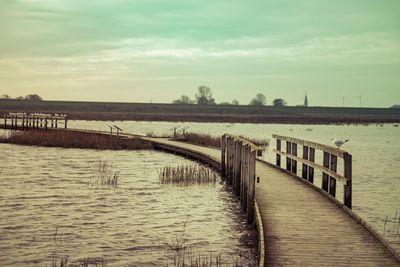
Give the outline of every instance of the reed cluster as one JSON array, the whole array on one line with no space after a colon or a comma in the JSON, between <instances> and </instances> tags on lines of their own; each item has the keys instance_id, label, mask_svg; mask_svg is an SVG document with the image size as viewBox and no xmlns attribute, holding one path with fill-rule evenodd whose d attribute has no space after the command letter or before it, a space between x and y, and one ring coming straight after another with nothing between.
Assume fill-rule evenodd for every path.
<instances>
[{"instance_id":1,"label":"reed cluster","mask_svg":"<svg viewBox=\"0 0 400 267\"><path fill-rule=\"evenodd\" d=\"M89 186L101 185L113 187L118 187L119 177L119 171L114 172L113 170L112 172L112 164L107 161L98 161L93 164L94 176L94 180L90 179L88 183Z\"/></svg>"},{"instance_id":2,"label":"reed cluster","mask_svg":"<svg viewBox=\"0 0 400 267\"><path fill-rule=\"evenodd\" d=\"M205 146L209 146L219 148L221 147L221 139L220 137L214 136L208 134L204 134L188 132L178 138L184 141Z\"/></svg>"},{"instance_id":3,"label":"reed cluster","mask_svg":"<svg viewBox=\"0 0 400 267\"><path fill-rule=\"evenodd\" d=\"M217 136L213 136L208 134L204 134L188 132L183 135L184 136L179 136L179 139L184 140L184 141L205 146L215 147L217 148L221 148L221 138ZM255 145L260 147L260 149L264 150L268 148L270 144L270 139L253 138L251 137L243 136L239 136L239 137L252 143Z\"/></svg>"},{"instance_id":4,"label":"reed cluster","mask_svg":"<svg viewBox=\"0 0 400 267\"><path fill-rule=\"evenodd\" d=\"M249 137L240 135L239 137L250 142L259 147L263 150L269 149L268 148L270 144L270 140L268 137L267 139L257 138Z\"/></svg>"},{"instance_id":5,"label":"reed cluster","mask_svg":"<svg viewBox=\"0 0 400 267\"><path fill-rule=\"evenodd\" d=\"M148 141L133 137L131 138L119 138L115 136L86 132L82 132L67 130L31 130L33 131L12 132L12 134L0 136L0 143L5 143L25 145L30 145L50 147L76 148L89 149L105 149L116 150L129 149L133 150L144 149L152 149L153 147L152 143Z\"/></svg>"},{"instance_id":6,"label":"reed cluster","mask_svg":"<svg viewBox=\"0 0 400 267\"><path fill-rule=\"evenodd\" d=\"M158 170L160 183L163 184L176 184L186 186L194 184L206 184L211 183L215 184L218 178L218 174L214 171L207 167L199 165L181 165L176 167L170 166L166 166Z\"/></svg>"},{"instance_id":7,"label":"reed cluster","mask_svg":"<svg viewBox=\"0 0 400 267\"><path fill-rule=\"evenodd\" d=\"M392 234L397 235L400 239L400 210L397 210L394 217L392 217L386 216L384 223L384 227L383 231L384 235L388 233L388 234Z\"/></svg>"}]
</instances>

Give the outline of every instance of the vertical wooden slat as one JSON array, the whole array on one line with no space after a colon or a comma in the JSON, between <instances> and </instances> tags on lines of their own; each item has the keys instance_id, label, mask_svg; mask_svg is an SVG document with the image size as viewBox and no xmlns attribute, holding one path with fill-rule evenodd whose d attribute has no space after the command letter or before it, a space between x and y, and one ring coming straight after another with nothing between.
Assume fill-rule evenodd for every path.
<instances>
[{"instance_id":1,"label":"vertical wooden slat","mask_svg":"<svg viewBox=\"0 0 400 267\"><path fill-rule=\"evenodd\" d=\"M68 120L66 116L65 118L64 121L65 119L64 124L64 128L67 129L67 126Z\"/></svg>"},{"instance_id":2,"label":"vertical wooden slat","mask_svg":"<svg viewBox=\"0 0 400 267\"><path fill-rule=\"evenodd\" d=\"M244 182L243 193L243 210L246 211L247 211L247 202L248 190L250 171L249 165L250 157L250 148L247 144L245 147L245 170L243 184Z\"/></svg>"},{"instance_id":3,"label":"vertical wooden slat","mask_svg":"<svg viewBox=\"0 0 400 267\"><path fill-rule=\"evenodd\" d=\"M352 155L347 153L344 153L343 157L344 161L344 177L347 178L347 182L345 186L344 184L344 205L348 207L350 209L352 209Z\"/></svg>"},{"instance_id":4,"label":"vertical wooden slat","mask_svg":"<svg viewBox=\"0 0 400 267\"><path fill-rule=\"evenodd\" d=\"M224 133L221 138L221 176L224 181L226 178L226 169L225 171L226 165L226 136Z\"/></svg>"},{"instance_id":5,"label":"vertical wooden slat","mask_svg":"<svg viewBox=\"0 0 400 267\"><path fill-rule=\"evenodd\" d=\"M256 165L256 151L254 150L249 153L249 172L248 187L247 208L247 223L251 225L254 221L254 211L255 188L255 179L256 169L255 171Z\"/></svg>"},{"instance_id":6,"label":"vertical wooden slat","mask_svg":"<svg viewBox=\"0 0 400 267\"><path fill-rule=\"evenodd\" d=\"M239 141L238 146L238 151L237 151L239 163L238 167L238 171L236 179L235 191L235 195L238 196L240 196L241 183L242 177L242 169L243 161L242 163L243 158L242 156L243 142L241 141Z\"/></svg>"},{"instance_id":7,"label":"vertical wooden slat","mask_svg":"<svg viewBox=\"0 0 400 267\"><path fill-rule=\"evenodd\" d=\"M288 157L286 157L286 170L291 171L291 159ZM287 154L291 154L291 148L292 150L291 143L292 142L287 141L286 142L286 150Z\"/></svg>"}]
</instances>

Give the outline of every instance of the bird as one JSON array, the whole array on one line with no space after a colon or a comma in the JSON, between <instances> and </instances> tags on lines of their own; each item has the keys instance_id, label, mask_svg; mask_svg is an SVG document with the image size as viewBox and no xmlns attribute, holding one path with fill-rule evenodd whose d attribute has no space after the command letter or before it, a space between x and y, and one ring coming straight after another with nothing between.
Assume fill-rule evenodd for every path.
<instances>
[{"instance_id":1,"label":"bird","mask_svg":"<svg viewBox=\"0 0 400 267\"><path fill-rule=\"evenodd\" d=\"M344 139L332 138L331 140L336 147L339 148L344 144L349 141L351 141L346 139L345 141Z\"/></svg>"}]
</instances>

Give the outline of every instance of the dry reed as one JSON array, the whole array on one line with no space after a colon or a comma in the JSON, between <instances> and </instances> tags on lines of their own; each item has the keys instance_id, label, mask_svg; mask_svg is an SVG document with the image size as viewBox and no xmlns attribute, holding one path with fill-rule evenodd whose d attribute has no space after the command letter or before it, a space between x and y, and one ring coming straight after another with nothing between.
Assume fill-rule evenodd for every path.
<instances>
[{"instance_id":1,"label":"dry reed","mask_svg":"<svg viewBox=\"0 0 400 267\"><path fill-rule=\"evenodd\" d=\"M211 183L215 184L218 178L218 174L214 171L207 167L199 165L182 165L174 167L170 166L166 166L159 170L158 169L160 184L176 184L186 186L194 184L207 184Z\"/></svg>"},{"instance_id":2,"label":"dry reed","mask_svg":"<svg viewBox=\"0 0 400 267\"><path fill-rule=\"evenodd\" d=\"M93 167L95 179L94 180L90 179L88 182L88 186L103 185L113 187L118 187L119 177L119 173L117 170L116 172L112 171L112 165L107 161L98 161L93 164Z\"/></svg>"},{"instance_id":3,"label":"dry reed","mask_svg":"<svg viewBox=\"0 0 400 267\"><path fill-rule=\"evenodd\" d=\"M134 150L139 149L149 149L153 148L152 143L138 138L119 138L107 135L94 133L84 132L57 130L36 130L34 131L12 132L12 134L0 136L0 143L5 143L25 145L30 145L50 147L76 148L91 149L108 149L115 150L130 149Z\"/></svg>"},{"instance_id":4,"label":"dry reed","mask_svg":"<svg viewBox=\"0 0 400 267\"><path fill-rule=\"evenodd\" d=\"M205 146L209 146L219 148L221 148L221 138L216 136L213 136L208 134L204 134L188 132L183 135L184 136L179 136L179 139L188 142ZM265 139L255 138L244 136L239 136L239 137L252 143L255 145L260 147L260 149L264 150L268 148L270 143L270 139Z\"/></svg>"}]
</instances>

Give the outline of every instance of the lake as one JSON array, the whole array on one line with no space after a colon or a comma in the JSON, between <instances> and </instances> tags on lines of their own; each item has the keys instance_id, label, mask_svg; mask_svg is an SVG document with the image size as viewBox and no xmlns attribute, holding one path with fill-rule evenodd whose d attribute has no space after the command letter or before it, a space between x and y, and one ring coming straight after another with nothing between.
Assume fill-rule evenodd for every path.
<instances>
[{"instance_id":1,"label":"lake","mask_svg":"<svg viewBox=\"0 0 400 267\"><path fill-rule=\"evenodd\" d=\"M188 252L197 257L201 255L208 257L221 257L226 264L232 265L236 262L246 266L255 266L257 262L255 232L246 225L246 219L237 200L220 183L203 185L181 186L160 184L158 170L167 165L198 164L178 156L155 151L101 151L93 150L34 147L0 144L0 215L0 262L2 266L52 266L53 259L60 261L65 255L69 255L69 262L76 266L84 262L88 257L90 263L100 263L103 258L109 266L172 266L177 256L172 248L177 238L185 241ZM100 161L110 163L112 171L120 171L119 187L112 187L99 185L89 186L88 182L96 176L95 163Z\"/></svg>"}]
</instances>

